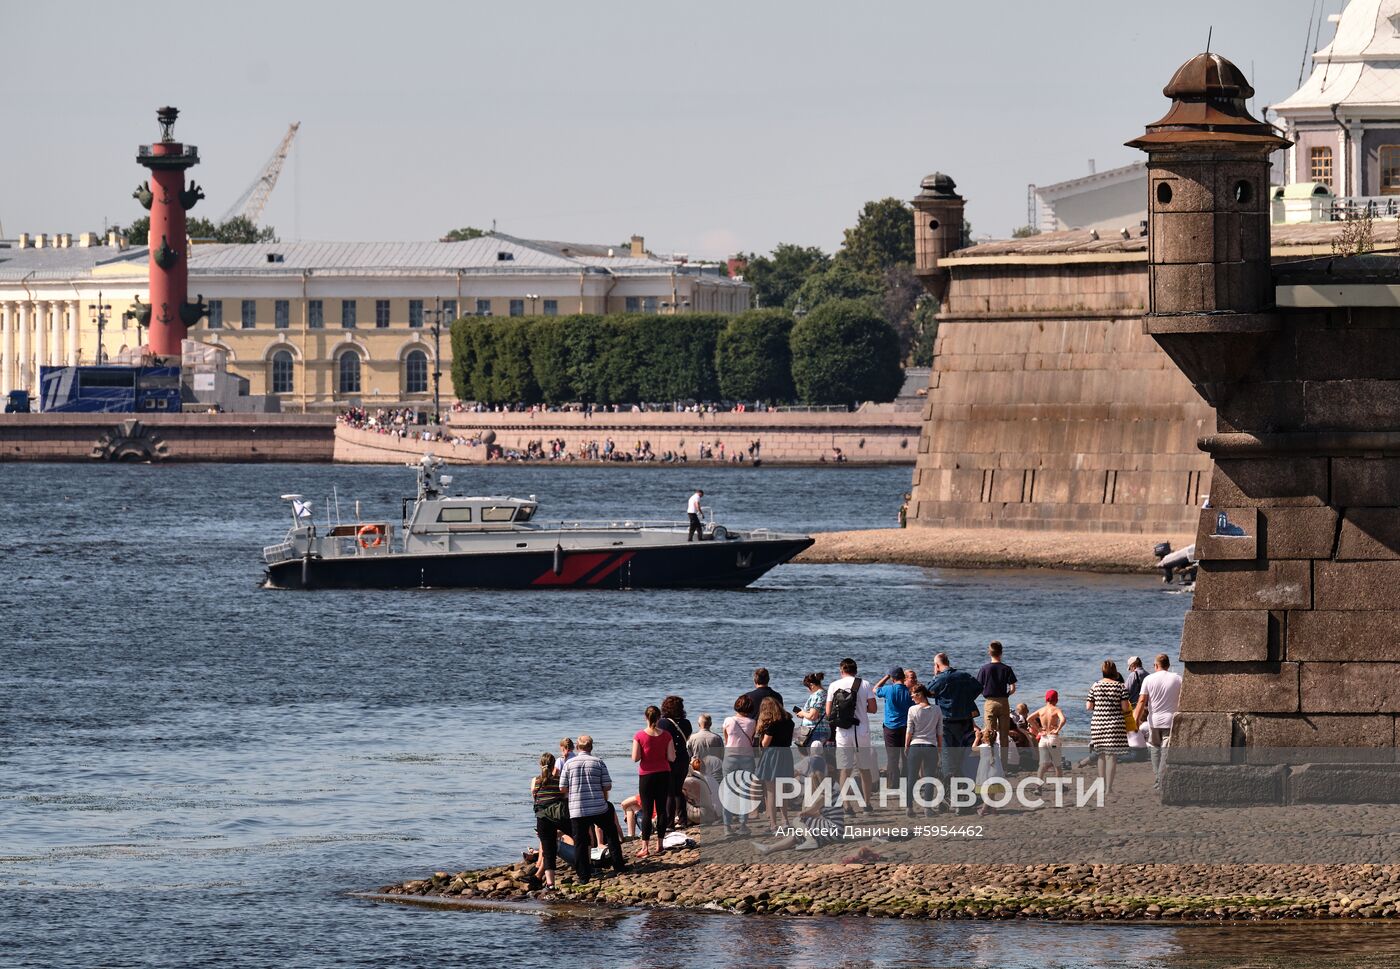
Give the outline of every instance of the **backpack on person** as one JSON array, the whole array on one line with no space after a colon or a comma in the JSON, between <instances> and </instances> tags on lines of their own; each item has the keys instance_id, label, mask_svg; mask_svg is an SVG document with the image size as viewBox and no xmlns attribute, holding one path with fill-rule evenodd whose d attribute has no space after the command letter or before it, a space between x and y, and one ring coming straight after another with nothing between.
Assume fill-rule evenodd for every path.
<instances>
[{"instance_id":1,"label":"backpack on person","mask_svg":"<svg viewBox=\"0 0 1400 969\"><path fill-rule=\"evenodd\" d=\"M843 688L834 690L831 697L832 709L831 723L839 729L850 729L855 727L861 722L857 715L857 701L859 696L862 679L854 676L849 689Z\"/></svg>"}]
</instances>

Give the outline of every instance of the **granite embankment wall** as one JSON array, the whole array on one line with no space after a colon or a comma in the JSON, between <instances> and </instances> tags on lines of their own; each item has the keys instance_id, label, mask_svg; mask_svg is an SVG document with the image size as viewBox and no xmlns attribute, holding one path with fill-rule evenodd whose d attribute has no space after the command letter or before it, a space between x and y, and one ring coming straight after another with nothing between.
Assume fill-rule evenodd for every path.
<instances>
[{"instance_id":1,"label":"granite embankment wall","mask_svg":"<svg viewBox=\"0 0 1400 969\"><path fill-rule=\"evenodd\" d=\"M1215 430L1214 413L1143 328L1147 295L1145 258L1133 252L1076 259L1003 261L960 256L944 261L953 267L949 296L940 324L914 479L911 521L914 525L964 528L981 527L1170 534L1194 531L1199 504L1209 490L1211 459L1197 447L1198 438Z\"/></svg>"},{"instance_id":2,"label":"granite embankment wall","mask_svg":"<svg viewBox=\"0 0 1400 969\"><path fill-rule=\"evenodd\" d=\"M333 417L302 415L169 414L165 415L89 414L0 414L0 461L92 461L96 449L128 453L138 459L148 451L155 458L168 461L305 462L329 462L333 459L335 426ZM134 438L123 427L131 420L139 421L139 432Z\"/></svg>"},{"instance_id":3,"label":"granite embankment wall","mask_svg":"<svg viewBox=\"0 0 1400 969\"><path fill-rule=\"evenodd\" d=\"M430 453L450 463L475 463L485 461L485 445L453 444L437 441L425 441L420 437L404 437L337 425L335 429L334 459L336 463L380 464L401 464L413 462Z\"/></svg>"},{"instance_id":4,"label":"granite embankment wall","mask_svg":"<svg viewBox=\"0 0 1400 969\"><path fill-rule=\"evenodd\" d=\"M575 412L501 413L453 413L450 423L454 432L468 438L477 432L494 431L498 445L523 450L530 440L564 439L568 451L575 451L582 443L612 439L616 447L629 451L645 440L658 455L666 451L685 453L690 461L697 461L701 443L713 448L717 457L722 443L726 460L759 441L764 464L832 462L837 447L848 462L864 464L914 464L920 429L919 412L878 405L853 412L725 412L713 414L658 412L597 412L590 416Z\"/></svg>"}]
</instances>

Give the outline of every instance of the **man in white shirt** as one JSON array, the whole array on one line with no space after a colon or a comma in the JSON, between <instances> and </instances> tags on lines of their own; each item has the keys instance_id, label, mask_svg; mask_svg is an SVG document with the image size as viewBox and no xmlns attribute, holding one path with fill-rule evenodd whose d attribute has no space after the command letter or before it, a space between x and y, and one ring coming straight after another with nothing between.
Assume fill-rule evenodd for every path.
<instances>
[{"instance_id":1,"label":"man in white shirt","mask_svg":"<svg viewBox=\"0 0 1400 969\"><path fill-rule=\"evenodd\" d=\"M874 752L870 745L870 722L877 709L877 703L873 687L865 680L857 676L857 664L852 658L844 658L840 664L841 677L831 684L827 694L826 713L828 721L834 726L837 751L837 764L840 770L840 783L843 788L854 770L858 785L863 787L864 809L867 813L873 810L872 801L876 790L874 778ZM836 715L836 695L843 691L854 697L854 725L842 727ZM892 787L899 779L891 779Z\"/></svg>"},{"instance_id":2,"label":"man in white shirt","mask_svg":"<svg viewBox=\"0 0 1400 969\"><path fill-rule=\"evenodd\" d=\"M704 494L703 490L697 489L690 497L687 504L687 512L689 523L687 542L695 540L697 536L703 541L703 529L701 517L701 501Z\"/></svg>"},{"instance_id":3,"label":"man in white shirt","mask_svg":"<svg viewBox=\"0 0 1400 969\"><path fill-rule=\"evenodd\" d=\"M1147 723L1149 730L1149 748L1155 776L1154 788L1160 779L1160 773L1166 762L1165 749L1169 746L1173 722L1179 708L1183 677L1169 670L1170 662L1166 653L1156 656L1154 672L1143 679L1140 696L1135 711L1135 716L1139 723ZM1145 712L1148 719L1144 720Z\"/></svg>"}]
</instances>

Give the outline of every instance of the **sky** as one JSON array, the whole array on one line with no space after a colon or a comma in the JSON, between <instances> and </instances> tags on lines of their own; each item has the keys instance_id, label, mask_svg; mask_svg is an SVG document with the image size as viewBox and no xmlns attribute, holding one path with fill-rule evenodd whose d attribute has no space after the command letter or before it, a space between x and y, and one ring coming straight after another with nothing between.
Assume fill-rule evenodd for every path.
<instances>
[{"instance_id":1,"label":"sky","mask_svg":"<svg viewBox=\"0 0 1400 969\"><path fill-rule=\"evenodd\" d=\"M1004 237L1027 220L1027 184L1049 184L1131 162L1142 155L1122 146L1168 107L1160 90L1180 64L1209 45L1254 77L1256 113L1296 89L1314 9L1336 14L1344 0L983 0L902 2L874 0L709 0L703 3L517 0L168 3L0 0L0 228L3 234L94 231L144 214L130 194L147 173L135 164L136 145L158 139L155 108L175 104L179 139L197 145L203 162L191 172L209 196L192 214L218 219L253 181L292 121L302 122L294 147L261 220L286 240L420 240L469 224L525 237L618 244L636 232L652 251L712 259L789 242L835 250L866 200L916 195L921 177L937 169L955 177L976 236Z\"/></svg>"}]
</instances>

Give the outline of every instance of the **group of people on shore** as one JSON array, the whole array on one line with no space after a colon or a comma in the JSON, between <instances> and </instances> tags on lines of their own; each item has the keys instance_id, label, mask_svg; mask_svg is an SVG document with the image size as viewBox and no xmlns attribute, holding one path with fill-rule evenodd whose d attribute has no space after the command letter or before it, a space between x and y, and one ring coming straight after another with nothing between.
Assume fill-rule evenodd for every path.
<instances>
[{"instance_id":1,"label":"group of people on shore","mask_svg":"<svg viewBox=\"0 0 1400 969\"><path fill-rule=\"evenodd\" d=\"M946 652L935 654L931 679L922 683L916 670L895 665L873 683L860 675L855 659L840 661L839 676L827 686L824 672L804 676L805 699L789 708L762 666L753 672L752 688L739 695L717 731L709 714L702 714L693 728L681 696L672 695L644 710L644 723L631 739L631 758L638 768L637 792L613 806L613 780L588 735L561 741L558 754L543 753L532 789L540 847L536 855L541 880L552 885L557 857L564 857L586 882L595 856L623 869L621 807L628 836L641 835L641 857L684 843L686 825L722 821L727 832L747 833L749 820L761 809L772 831L797 819L811 822L803 839L782 838L759 851L826 844L820 833L855 810L849 805L819 804L792 811L779 789L781 779L802 777L818 784L824 779L860 790L862 810L872 812L880 773L886 790L903 786L905 814L915 816L915 786L928 779L970 778L979 785L1010 770L1029 770L1034 760L1036 777L1063 776L1062 742L1068 719L1055 688L1046 689L1037 708L1013 702L1021 684L999 641L993 641L975 674L956 668ZM1112 790L1117 763L1139 746L1149 750L1155 778L1160 777L1180 700L1181 678L1161 653L1148 674L1138 656L1129 657L1126 676L1107 658L1084 696L1090 719L1089 755L1076 766L1095 766L1107 792ZM754 809L740 815L720 795L724 785ZM883 772L879 768L873 735L878 718L883 744ZM923 808L928 814L949 809L942 803Z\"/></svg>"}]
</instances>

